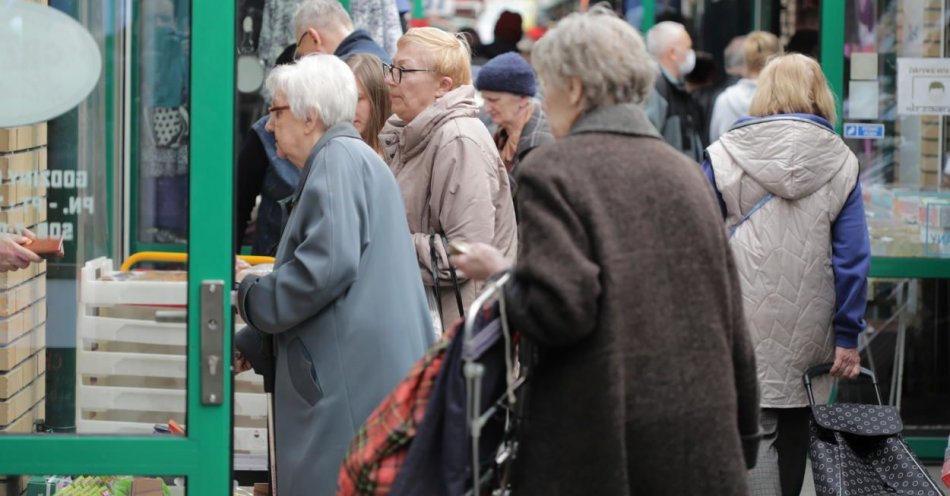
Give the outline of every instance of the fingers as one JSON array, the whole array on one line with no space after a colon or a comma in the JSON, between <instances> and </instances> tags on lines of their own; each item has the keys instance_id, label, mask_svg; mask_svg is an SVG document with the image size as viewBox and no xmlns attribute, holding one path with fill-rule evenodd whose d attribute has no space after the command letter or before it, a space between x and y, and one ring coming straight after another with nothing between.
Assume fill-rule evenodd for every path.
<instances>
[{"instance_id":1,"label":"fingers","mask_svg":"<svg viewBox=\"0 0 950 496\"><path fill-rule=\"evenodd\" d=\"M32 239L36 239L36 237L34 233L30 230L26 228L22 228L21 230L20 228L20 235L26 238Z\"/></svg>"},{"instance_id":2,"label":"fingers","mask_svg":"<svg viewBox=\"0 0 950 496\"><path fill-rule=\"evenodd\" d=\"M32 251L27 249L20 245L15 245L13 248L16 254L16 256L24 262L20 268L25 268L29 263L33 263L41 261L41 257Z\"/></svg>"},{"instance_id":3,"label":"fingers","mask_svg":"<svg viewBox=\"0 0 950 496\"><path fill-rule=\"evenodd\" d=\"M853 349L836 347L835 358L830 374L835 377L850 378L856 378L860 373L860 356L857 350Z\"/></svg>"}]
</instances>

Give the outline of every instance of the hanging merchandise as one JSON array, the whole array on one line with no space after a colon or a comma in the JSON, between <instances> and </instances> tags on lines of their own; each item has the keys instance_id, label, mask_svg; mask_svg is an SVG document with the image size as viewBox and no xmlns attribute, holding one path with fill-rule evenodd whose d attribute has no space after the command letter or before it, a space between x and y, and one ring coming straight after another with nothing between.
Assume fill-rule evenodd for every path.
<instances>
[{"instance_id":1,"label":"hanging merchandise","mask_svg":"<svg viewBox=\"0 0 950 496\"><path fill-rule=\"evenodd\" d=\"M395 55L398 39L403 35L402 27L396 2L392 0L350 0L350 13L355 28L367 31L374 40L381 45L388 54Z\"/></svg>"},{"instance_id":2,"label":"hanging merchandise","mask_svg":"<svg viewBox=\"0 0 950 496\"><path fill-rule=\"evenodd\" d=\"M141 21L144 28L140 47L141 71L139 90L142 102L140 121L138 157L140 174L138 196L139 210L137 242L183 244L187 239L188 185L190 130L189 122L190 6L189 0L158 0L141 3Z\"/></svg>"},{"instance_id":3,"label":"hanging merchandise","mask_svg":"<svg viewBox=\"0 0 950 496\"><path fill-rule=\"evenodd\" d=\"M238 57L236 65L236 75L237 89L242 93L253 93L259 90L263 84L265 76L264 64L257 55L253 37L253 32L254 18L249 15L244 17L242 24L242 28L243 32L238 51Z\"/></svg>"},{"instance_id":4,"label":"hanging merchandise","mask_svg":"<svg viewBox=\"0 0 950 496\"><path fill-rule=\"evenodd\" d=\"M265 72L269 72L276 64L277 59L286 47L295 43L295 30L293 24L293 15L299 2L295 0L265 0L263 10L262 21L258 46L258 53L265 66Z\"/></svg>"}]
</instances>

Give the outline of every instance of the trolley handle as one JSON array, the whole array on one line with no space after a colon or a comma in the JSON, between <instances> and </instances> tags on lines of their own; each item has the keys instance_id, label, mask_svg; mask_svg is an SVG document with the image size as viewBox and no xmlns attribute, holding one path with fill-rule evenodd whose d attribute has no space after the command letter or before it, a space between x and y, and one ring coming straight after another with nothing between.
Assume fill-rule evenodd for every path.
<instances>
[{"instance_id":1,"label":"trolley handle","mask_svg":"<svg viewBox=\"0 0 950 496\"><path fill-rule=\"evenodd\" d=\"M809 368L805 373L802 378L811 407L815 405L811 381L815 377L827 374L831 371L834 363L824 363ZM865 376L869 378L873 386L879 404L883 406L882 396L881 396L876 376L872 370L860 366L860 371L859 376Z\"/></svg>"},{"instance_id":2,"label":"trolley handle","mask_svg":"<svg viewBox=\"0 0 950 496\"><path fill-rule=\"evenodd\" d=\"M151 252L147 251L133 254L124 261L119 270L122 272L128 272L135 264L143 262L187 263L188 258L187 253L171 252ZM251 265L256 265L266 263L274 263L275 259L271 257L247 255L239 255L238 257Z\"/></svg>"}]
</instances>

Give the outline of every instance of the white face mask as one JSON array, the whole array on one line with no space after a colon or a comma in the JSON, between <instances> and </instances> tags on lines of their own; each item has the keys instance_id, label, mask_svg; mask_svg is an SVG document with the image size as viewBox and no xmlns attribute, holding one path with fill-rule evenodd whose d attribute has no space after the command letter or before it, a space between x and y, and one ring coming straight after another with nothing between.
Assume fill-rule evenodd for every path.
<instances>
[{"instance_id":1,"label":"white face mask","mask_svg":"<svg viewBox=\"0 0 950 496\"><path fill-rule=\"evenodd\" d=\"M685 58L678 64L678 68L680 73L680 79L691 73L695 67L696 61L696 55L694 50L691 49L686 52Z\"/></svg>"}]
</instances>

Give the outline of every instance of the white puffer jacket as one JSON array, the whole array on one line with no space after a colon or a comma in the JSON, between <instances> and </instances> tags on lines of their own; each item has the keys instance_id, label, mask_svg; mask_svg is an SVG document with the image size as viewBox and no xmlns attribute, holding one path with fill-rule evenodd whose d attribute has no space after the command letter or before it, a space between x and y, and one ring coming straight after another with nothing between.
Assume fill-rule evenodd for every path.
<instances>
[{"instance_id":1,"label":"white puffer jacket","mask_svg":"<svg viewBox=\"0 0 950 496\"><path fill-rule=\"evenodd\" d=\"M776 195L754 213L736 231L731 241L742 285L744 310L755 349L762 407L785 408L807 406L807 400L801 381L802 374L811 366L833 360L835 340L832 322L835 309L835 296L831 234L832 225L857 182L859 165L856 157L834 132L815 122L792 116L777 116L750 122L727 133L707 150L714 171L716 183L727 209L726 226L733 226L768 192ZM831 380L826 376L813 383L816 401L828 398Z\"/></svg>"}]
</instances>

